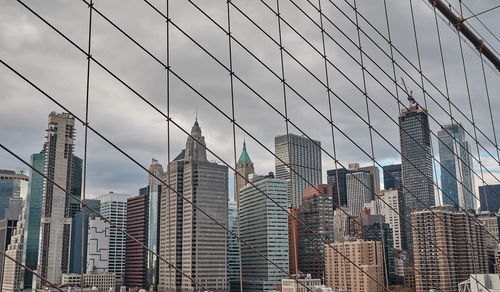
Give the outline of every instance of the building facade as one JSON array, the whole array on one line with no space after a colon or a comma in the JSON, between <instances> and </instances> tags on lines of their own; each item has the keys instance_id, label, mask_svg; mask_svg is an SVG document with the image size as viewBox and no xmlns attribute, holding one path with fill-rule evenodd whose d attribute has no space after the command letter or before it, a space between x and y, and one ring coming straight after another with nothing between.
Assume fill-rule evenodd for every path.
<instances>
[{"instance_id":1,"label":"building facade","mask_svg":"<svg viewBox=\"0 0 500 292\"><path fill-rule=\"evenodd\" d=\"M357 216L361 211L366 203L370 203L374 198L374 191L372 183L372 176L370 173L366 172L360 170L352 169L350 173L346 175L347 197L347 210L351 216Z\"/></svg>"},{"instance_id":2,"label":"building facade","mask_svg":"<svg viewBox=\"0 0 500 292\"><path fill-rule=\"evenodd\" d=\"M479 211L477 215L477 219L483 224L485 241L488 257L488 267L489 273L495 273L495 251L497 247L498 243L500 239L500 214L494 213L487 211Z\"/></svg>"},{"instance_id":3,"label":"building facade","mask_svg":"<svg viewBox=\"0 0 500 292\"><path fill-rule=\"evenodd\" d=\"M488 211L496 213L500 213L500 184L495 185L491 185L479 186L480 209L482 211Z\"/></svg>"},{"instance_id":4,"label":"building facade","mask_svg":"<svg viewBox=\"0 0 500 292\"><path fill-rule=\"evenodd\" d=\"M342 243L335 243L325 247L326 251L326 258L325 269L326 277L325 286L333 288L334 291L380 292L384 291L384 272L382 242L372 241L354 240L356 241L346 241Z\"/></svg>"},{"instance_id":5,"label":"building facade","mask_svg":"<svg viewBox=\"0 0 500 292\"><path fill-rule=\"evenodd\" d=\"M327 183L333 187L333 193L334 209L336 209L340 206L343 207L347 206L347 191L346 176L349 172L349 169L340 168L339 169L327 170Z\"/></svg>"},{"instance_id":6,"label":"building facade","mask_svg":"<svg viewBox=\"0 0 500 292\"><path fill-rule=\"evenodd\" d=\"M472 171L473 170L472 157L470 153L470 147L468 141L466 141L464 130L461 124L448 124L442 126L440 131L437 134L438 137L440 165L442 202L445 205L450 205L454 206L456 210L476 210L474 190L475 192L475 186Z\"/></svg>"},{"instance_id":7,"label":"building facade","mask_svg":"<svg viewBox=\"0 0 500 292\"><path fill-rule=\"evenodd\" d=\"M301 203L304 189L311 186L321 184L322 177L321 170L321 141L310 140L306 137L293 134L275 136L275 153L278 158L275 159L275 169L276 179L289 180L290 195L289 204L294 207L299 207Z\"/></svg>"},{"instance_id":8,"label":"building facade","mask_svg":"<svg viewBox=\"0 0 500 292\"><path fill-rule=\"evenodd\" d=\"M19 209L18 212L22 207L22 201L21 194L26 191L28 183L28 177L23 173L16 173L16 171L10 170L6 170L0 169L0 220L5 219L10 219L17 220L20 214L14 210L9 213L9 209ZM16 202L21 201L21 208L16 208Z\"/></svg>"},{"instance_id":9,"label":"building facade","mask_svg":"<svg viewBox=\"0 0 500 292\"><path fill-rule=\"evenodd\" d=\"M406 250L406 243L404 231L403 226L404 221L401 219L400 214L404 216L404 210L402 200L402 192L397 189L392 189L388 190L382 190L380 199L386 202L384 203L379 203L380 213L385 218L385 222L389 224L393 234L394 248L401 250Z\"/></svg>"},{"instance_id":10,"label":"building facade","mask_svg":"<svg viewBox=\"0 0 500 292\"><path fill-rule=\"evenodd\" d=\"M59 114L52 111L49 118L46 140L44 147L45 158L44 173L51 181L44 179L42 213L40 231L40 239L38 265L38 272L51 283L57 284L61 283L61 275L69 271L71 224L75 206L72 199L65 192L51 182L52 181L66 190L71 190L74 194L74 187L81 179L76 179L76 171L74 151L75 123L75 118L66 113ZM41 286L47 286L44 280L40 281ZM78 193L74 195L79 197Z\"/></svg>"},{"instance_id":11,"label":"building facade","mask_svg":"<svg viewBox=\"0 0 500 292\"><path fill-rule=\"evenodd\" d=\"M467 213L454 211L454 206L435 207L431 210L418 211L411 214L412 224L415 228L413 236L414 263L415 267L421 273L415 273L416 292L426 292L432 289L448 292L457 291L457 284L468 279L469 275L476 272L484 273L488 270L487 259L487 254L482 226L474 218L470 218Z\"/></svg>"},{"instance_id":12,"label":"building facade","mask_svg":"<svg viewBox=\"0 0 500 292\"><path fill-rule=\"evenodd\" d=\"M202 210L206 212L221 224L228 225L228 172L227 167L208 161L206 153L206 144L199 125L196 121L187 140L185 149L169 164L165 180L171 187L162 192L160 222L160 253L165 256L166 260L174 264L189 276L204 284L208 289L218 292L228 291L227 274L227 232L217 224L186 201L175 192L180 194L187 200L195 203ZM178 272L162 261L160 267L158 291L202 291L199 287L187 277Z\"/></svg>"},{"instance_id":13,"label":"building facade","mask_svg":"<svg viewBox=\"0 0 500 292\"><path fill-rule=\"evenodd\" d=\"M107 272L115 274L117 278L121 278L125 268L126 235L109 224L100 218L89 219L89 234L88 249L87 274L93 271L102 272ZM133 195L110 192L108 194L102 195L95 198L100 201L100 213L124 231L126 229L127 215L127 199ZM106 249L108 255L107 259L99 253L106 254Z\"/></svg>"},{"instance_id":14,"label":"building facade","mask_svg":"<svg viewBox=\"0 0 500 292\"><path fill-rule=\"evenodd\" d=\"M235 173L235 189L234 191L235 201L239 206L240 189L246 185L250 174L254 174L254 166L247 152L246 146L246 142L244 142L242 152L240 156L236 165L236 169L237 173Z\"/></svg>"},{"instance_id":15,"label":"building facade","mask_svg":"<svg viewBox=\"0 0 500 292\"><path fill-rule=\"evenodd\" d=\"M158 178L162 179L165 175L162 165L156 159L152 159L152 162L149 168L150 173L148 177L148 210L148 224L147 237L148 235L147 245L149 249L157 253L159 252L159 235L160 229L159 225L160 219L161 192L163 187L162 182L158 180ZM151 290L155 290L158 282L159 264L159 259L155 254L148 252L147 254L147 270L146 274L147 278L146 287Z\"/></svg>"},{"instance_id":16,"label":"building facade","mask_svg":"<svg viewBox=\"0 0 500 292\"><path fill-rule=\"evenodd\" d=\"M241 262L243 282L243 291L253 292L274 290L281 283L281 279L286 278L289 269L288 234L288 217L282 208L288 208L288 181L267 176L252 179L253 186L248 184L240 190L240 237L258 251L266 256L278 266L278 268L254 250L245 244L241 245ZM272 202L267 196L272 198L279 206Z\"/></svg>"},{"instance_id":17,"label":"building facade","mask_svg":"<svg viewBox=\"0 0 500 292\"><path fill-rule=\"evenodd\" d=\"M89 219L95 218L95 214L88 208L86 208L83 210L78 212L73 216L72 221L71 239L70 258L70 265L69 269L70 273L74 273L78 274L82 273L82 263L83 265L83 273L86 273L87 252L87 248L89 224ZM85 199L87 206L99 212L100 210L100 200ZM82 252L82 247L83 249L83 255Z\"/></svg>"},{"instance_id":18,"label":"building facade","mask_svg":"<svg viewBox=\"0 0 500 292\"><path fill-rule=\"evenodd\" d=\"M331 204L333 189L331 186L326 184L304 189L304 195L302 204L299 209L298 216L299 220L310 228L306 228L303 224L298 224L298 267L300 272L304 274L310 274L313 279L324 279L325 262L324 253L324 243L333 243L335 239L334 228L334 211ZM315 234L318 234L322 237L320 238Z\"/></svg>"},{"instance_id":19,"label":"building facade","mask_svg":"<svg viewBox=\"0 0 500 292\"><path fill-rule=\"evenodd\" d=\"M230 292L240 292L240 243L238 239L232 234L228 232L228 281L230 288ZM235 234L239 234L239 229L238 208L236 202L229 202L228 211L228 221L230 230Z\"/></svg>"},{"instance_id":20,"label":"building facade","mask_svg":"<svg viewBox=\"0 0 500 292\"><path fill-rule=\"evenodd\" d=\"M133 289L146 289L147 285L147 258L148 251L133 239L127 237L126 240L125 263L124 285ZM126 228L127 232L145 246L148 244L149 202L149 192L133 197L127 199L127 223Z\"/></svg>"},{"instance_id":21,"label":"building facade","mask_svg":"<svg viewBox=\"0 0 500 292\"><path fill-rule=\"evenodd\" d=\"M402 161L401 167L403 187L403 200L405 220L404 228L407 242L408 241L408 250L411 260L413 255L411 241L412 243L412 234L410 224L409 226L411 212L425 210L427 206L431 207L436 205L435 200L433 178L432 156L430 130L427 111L416 104L410 104L409 109L402 111L399 117L400 137L400 141Z\"/></svg>"},{"instance_id":22,"label":"building facade","mask_svg":"<svg viewBox=\"0 0 500 292\"><path fill-rule=\"evenodd\" d=\"M396 164L392 165L388 165L383 167L383 171L384 187L385 190L396 189L400 191L401 192L403 192L402 183L402 181L401 164Z\"/></svg>"}]
</instances>

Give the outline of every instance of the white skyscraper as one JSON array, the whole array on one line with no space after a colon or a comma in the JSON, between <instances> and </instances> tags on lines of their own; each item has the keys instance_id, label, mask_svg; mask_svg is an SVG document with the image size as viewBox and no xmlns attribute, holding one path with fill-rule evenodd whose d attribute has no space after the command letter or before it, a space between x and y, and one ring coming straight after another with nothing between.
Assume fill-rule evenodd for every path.
<instances>
[{"instance_id":1,"label":"white skyscraper","mask_svg":"<svg viewBox=\"0 0 500 292\"><path fill-rule=\"evenodd\" d=\"M350 215L357 216L363 208L366 203L370 203L374 198L372 182L372 175L368 172L352 170L353 171L346 175L347 197L347 209Z\"/></svg>"},{"instance_id":2,"label":"white skyscraper","mask_svg":"<svg viewBox=\"0 0 500 292\"><path fill-rule=\"evenodd\" d=\"M3 282L0 291L5 292L17 292L22 291L22 286L24 278L24 269L19 265L13 261L5 257L3 271ZM7 248L5 252L8 256L22 263L23 261L24 237L25 223L24 213L26 212L21 212L16 228L12 236L11 241Z\"/></svg>"},{"instance_id":3,"label":"white skyscraper","mask_svg":"<svg viewBox=\"0 0 500 292\"><path fill-rule=\"evenodd\" d=\"M289 180L290 191L289 196L289 204L295 208L301 205L304 189L313 186L318 185L322 183L321 165L321 141L310 140L306 137L293 134L275 136L275 153L282 161L275 159L275 174L277 179ZM294 170L293 172L290 167Z\"/></svg>"},{"instance_id":4,"label":"white skyscraper","mask_svg":"<svg viewBox=\"0 0 500 292\"><path fill-rule=\"evenodd\" d=\"M389 190L381 190L381 200L385 201L385 204L381 201L379 202L380 214L385 217L385 222L389 225L392 230L393 234L393 238L394 248L402 250L402 249L406 249L405 245L403 227L403 221L400 217L400 214L404 211L402 201L402 193L397 189L393 189Z\"/></svg>"},{"instance_id":5,"label":"white skyscraper","mask_svg":"<svg viewBox=\"0 0 500 292\"><path fill-rule=\"evenodd\" d=\"M38 270L42 276L52 283L59 284L61 281L62 273L68 273L70 253L69 255L70 244L72 205L71 198L62 190L44 178L43 200L40 233L40 242L39 249ZM75 121L73 117L66 113L59 114L52 112L49 117L46 141L44 146L45 160L44 172L47 177L60 186L71 191L75 180L80 180L73 173L75 168L74 149L74 138L75 132L74 127ZM41 286L47 285L44 281L40 281Z\"/></svg>"},{"instance_id":6,"label":"white skyscraper","mask_svg":"<svg viewBox=\"0 0 500 292\"><path fill-rule=\"evenodd\" d=\"M99 217L89 218L88 229L87 258L86 267L86 272L91 272L100 273L108 271L109 263L110 232L111 227L109 223L108 223Z\"/></svg>"},{"instance_id":7,"label":"white skyscraper","mask_svg":"<svg viewBox=\"0 0 500 292\"><path fill-rule=\"evenodd\" d=\"M101 249L103 250L108 249L107 272L114 273L118 279L123 274L125 266L125 255L126 237L123 233L101 219L97 218L89 221L89 235L88 250L87 271L91 271L94 264L99 272L103 272L102 268L105 260L98 258ZM96 198L100 201L100 213L125 231L127 216L127 199L133 195L125 194L120 194L111 192Z\"/></svg>"}]
</instances>

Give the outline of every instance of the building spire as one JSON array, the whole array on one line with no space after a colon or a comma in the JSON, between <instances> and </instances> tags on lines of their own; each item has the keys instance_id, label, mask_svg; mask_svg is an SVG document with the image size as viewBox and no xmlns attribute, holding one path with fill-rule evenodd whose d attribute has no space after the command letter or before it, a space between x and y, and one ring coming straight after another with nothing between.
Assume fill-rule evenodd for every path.
<instances>
[{"instance_id":1,"label":"building spire","mask_svg":"<svg viewBox=\"0 0 500 292\"><path fill-rule=\"evenodd\" d=\"M247 152L246 145L246 141L244 140L242 152L239 158L238 163L238 164L242 163L246 163L252 165L254 165L253 164Z\"/></svg>"},{"instance_id":2,"label":"building spire","mask_svg":"<svg viewBox=\"0 0 500 292\"><path fill-rule=\"evenodd\" d=\"M206 146L204 137L202 136L202 132L196 117L193 127L192 127L191 131L191 136L188 137L186 144L185 158L197 161L207 161L206 154Z\"/></svg>"}]
</instances>

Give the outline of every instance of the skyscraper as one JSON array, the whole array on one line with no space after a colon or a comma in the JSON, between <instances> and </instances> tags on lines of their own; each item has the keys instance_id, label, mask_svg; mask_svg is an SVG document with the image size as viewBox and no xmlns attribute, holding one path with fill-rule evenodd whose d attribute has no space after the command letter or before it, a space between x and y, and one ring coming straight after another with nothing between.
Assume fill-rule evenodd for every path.
<instances>
[{"instance_id":1,"label":"skyscraper","mask_svg":"<svg viewBox=\"0 0 500 292\"><path fill-rule=\"evenodd\" d=\"M480 209L482 211L488 211L496 213L500 213L500 184L495 185L491 185L479 186Z\"/></svg>"},{"instance_id":2,"label":"skyscraper","mask_svg":"<svg viewBox=\"0 0 500 292\"><path fill-rule=\"evenodd\" d=\"M172 190L167 188L162 191L160 225L160 253L165 256L166 260L174 264L185 273L204 284L209 290L228 292L227 275L227 232L213 221L190 204L186 202ZM205 211L221 224L228 225L228 172L227 167L208 161L206 153L206 144L197 120L187 140L185 149L169 164L165 181L176 191ZM161 261L158 291L201 291L199 287L187 277L176 271Z\"/></svg>"},{"instance_id":3,"label":"skyscraper","mask_svg":"<svg viewBox=\"0 0 500 292\"><path fill-rule=\"evenodd\" d=\"M488 258L488 265L489 273L495 273L495 251L497 247L498 243L500 239L500 215L489 211L480 211L477 215L477 219L483 223L485 241L485 245L487 250Z\"/></svg>"},{"instance_id":4,"label":"skyscraper","mask_svg":"<svg viewBox=\"0 0 500 292\"><path fill-rule=\"evenodd\" d=\"M275 159L275 171L277 179L289 180L290 192L289 202L291 206L296 207L300 206L302 199L304 189L313 185L317 185L321 184L322 176L321 171L321 141L310 140L306 137L293 134L275 136L275 153L278 158ZM290 168L294 170L293 172Z\"/></svg>"},{"instance_id":5,"label":"skyscraper","mask_svg":"<svg viewBox=\"0 0 500 292\"><path fill-rule=\"evenodd\" d=\"M10 243L18 222L18 220L4 219L0 221L0 250L2 251L6 251ZM3 279L4 273L4 262L10 260L1 255L0 253L0 289L2 286Z\"/></svg>"},{"instance_id":6,"label":"skyscraper","mask_svg":"<svg viewBox=\"0 0 500 292\"><path fill-rule=\"evenodd\" d=\"M439 152L441 172L441 181L442 201L444 205L453 205L456 210L463 209L475 209L475 200L474 191L475 187L472 172L472 157L470 153L470 147L468 141L465 140L465 135L464 130L461 124L449 124L442 126L441 130L437 133L439 140Z\"/></svg>"},{"instance_id":7,"label":"skyscraper","mask_svg":"<svg viewBox=\"0 0 500 292\"><path fill-rule=\"evenodd\" d=\"M332 193L332 187L329 185L319 185L317 186L308 188L304 190L303 202L299 209L298 219L310 228L306 228L303 224L298 224L298 265L299 271L305 274L310 274L313 279L324 279L325 262L324 251L324 246L325 242L332 243L335 239L334 233L333 210L331 203ZM321 237L316 236L318 233Z\"/></svg>"},{"instance_id":8,"label":"skyscraper","mask_svg":"<svg viewBox=\"0 0 500 292\"><path fill-rule=\"evenodd\" d=\"M160 217L160 197L162 189L162 182L157 179L158 178L162 179L165 176L162 165L156 159L152 159L152 162L149 168L150 173L154 174L154 176L150 174L148 177L148 217L148 229L147 231L148 241L147 245L150 250L159 253L159 235L160 229L159 225ZM147 279L146 288L152 290L156 290L156 286L158 283L158 266L159 264L157 256L150 252L147 252Z\"/></svg>"},{"instance_id":9,"label":"skyscraper","mask_svg":"<svg viewBox=\"0 0 500 292\"><path fill-rule=\"evenodd\" d=\"M410 225L408 224L412 212L426 209L426 206L435 206L432 160L430 131L427 111L412 102L408 110L403 110L399 116L400 136L400 140L402 160L402 165L403 199L404 211L406 220L404 225L406 238L409 243L408 250L410 257L412 256L412 234Z\"/></svg>"},{"instance_id":10,"label":"skyscraper","mask_svg":"<svg viewBox=\"0 0 500 292\"><path fill-rule=\"evenodd\" d=\"M353 165L353 168L349 168L350 172L346 176L347 198L347 209L350 215L357 216L363 208L365 203L369 203L375 198L374 194L375 192L373 184L373 177L369 172L363 171L358 168L359 165Z\"/></svg>"},{"instance_id":11,"label":"skyscraper","mask_svg":"<svg viewBox=\"0 0 500 292\"><path fill-rule=\"evenodd\" d=\"M467 280L470 274L479 273L486 273L488 269L485 236L481 224L467 213L454 211L454 206L435 207L431 210L424 210L412 213L411 220L416 229L413 233L414 266L421 273L415 273L417 292L426 292L432 289L439 291L457 291L457 283Z\"/></svg>"},{"instance_id":12,"label":"skyscraper","mask_svg":"<svg viewBox=\"0 0 500 292\"><path fill-rule=\"evenodd\" d=\"M399 190L396 189L384 190L381 193L381 200L385 201L385 203L379 202L380 214L385 217L385 222L388 223L393 232L394 248L401 250L406 250L406 244L404 231L403 226L404 221L400 218L400 214L403 215L404 211L402 203L402 194Z\"/></svg>"},{"instance_id":13,"label":"skyscraper","mask_svg":"<svg viewBox=\"0 0 500 292\"><path fill-rule=\"evenodd\" d=\"M286 208L288 204L287 187L287 180L276 179L271 176L255 177L252 181L255 186L248 184L240 190L240 237L261 253L267 256L269 261L245 244L241 244L241 259L243 283L243 291L249 292L274 290L281 283L281 279L286 278L289 267L288 240L288 217L282 208ZM280 269L268 261L274 262ZM280 205L275 204L269 197Z\"/></svg>"},{"instance_id":14,"label":"skyscraper","mask_svg":"<svg viewBox=\"0 0 500 292\"><path fill-rule=\"evenodd\" d=\"M378 241L351 240L340 243L335 243L325 247L326 260L325 267L326 278L325 282L326 286L334 289L334 291L361 291L380 292L384 291L384 270L382 244ZM344 256L350 260L351 261L347 261Z\"/></svg>"},{"instance_id":15,"label":"skyscraper","mask_svg":"<svg viewBox=\"0 0 500 292\"><path fill-rule=\"evenodd\" d=\"M16 173L16 171L10 170L4 170L0 169L0 219L9 219L18 220L19 213L8 214L8 207L15 208L16 201L21 201L21 209L22 207L22 201L21 197L22 187L26 188L28 177L22 173Z\"/></svg>"},{"instance_id":16,"label":"skyscraper","mask_svg":"<svg viewBox=\"0 0 500 292\"><path fill-rule=\"evenodd\" d=\"M125 268L125 256L126 236L120 231L113 227L102 219L97 217L89 220L89 235L88 248L87 273L91 272L95 266L98 272L107 272L114 273L118 279L121 277ZM100 201L100 213L123 230L126 230L127 210L127 199L133 195L110 192L108 194L102 195L95 198ZM107 249L109 256L106 262L100 255L100 249Z\"/></svg>"},{"instance_id":17,"label":"skyscraper","mask_svg":"<svg viewBox=\"0 0 500 292\"><path fill-rule=\"evenodd\" d=\"M23 256L25 260L25 265L32 270L37 270L40 232L40 220L42 212L42 206L44 183L43 176L30 168L29 177L28 191L25 203L25 217L26 223L25 230ZM31 156L30 163L33 168L43 173L45 162L45 154L43 150L39 153L33 154ZM24 274L24 289L30 289L33 284L33 274L25 269Z\"/></svg>"},{"instance_id":18,"label":"skyscraper","mask_svg":"<svg viewBox=\"0 0 500 292\"><path fill-rule=\"evenodd\" d=\"M5 259L5 263L3 265L3 281L1 284L1 291L6 292L17 292L22 290L23 283L24 269L19 265L15 262L9 259ZM16 228L12 235L11 241L5 253L9 257L14 259L18 262L23 262L23 253L24 233L25 223L24 212L22 212L18 218Z\"/></svg>"},{"instance_id":19,"label":"skyscraper","mask_svg":"<svg viewBox=\"0 0 500 292\"><path fill-rule=\"evenodd\" d=\"M61 283L61 275L69 271L70 245L71 223L71 216L74 211L71 198L62 190L53 184L48 180L44 179L43 201L40 237L41 235L38 264L38 270L42 276L51 282L57 284ZM52 111L49 118L46 140L44 147L45 159L44 174L50 179L63 188L69 191L73 190L75 177L74 156L74 139L75 131L74 126L75 122L74 117L66 113L59 114ZM40 285L44 286L47 284L42 280Z\"/></svg>"},{"instance_id":20,"label":"skyscraper","mask_svg":"<svg viewBox=\"0 0 500 292\"><path fill-rule=\"evenodd\" d=\"M147 283L147 255L149 252L134 240L127 237L126 242L125 263L124 284L129 288L146 289ZM127 232L146 246L148 242L149 193L145 193L140 195L133 197L127 199Z\"/></svg>"},{"instance_id":21,"label":"skyscraper","mask_svg":"<svg viewBox=\"0 0 500 292\"><path fill-rule=\"evenodd\" d=\"M393 164L395 165L391 165L383 166L383 167L384 189L387 190L392 189L396 189L400 191L401 192L403 192L402 181L401 164Z\"/></svg>"},{"instance_id":22,"label":"skyscraper","mask_svg":"<svg viewBox=\"0 0 500 292\"><path fill-rule=\"evenodd\" d=\"M242 152L236 165L236 171L247 179L248 179L249 175L250 174L254 173L254 168L253 163L250 158L247 152L246 146L246 142L244 142ZM235 172L235 192L234 190L236 204L239 205L240 189L246 185L247 181L242 177Z\"/></svg>"},{"instance_id":23,"label":"skyscraper","mask_svg":"<svg viewBox=\"0 0 500 292\"><path fill-rule=\"evenodd\" d=\"M228 232L228 281L230 288L230 292L240 292L240 243L238 239L232 234ZM228 218L229 228L234 234L238 234L239 230L238 208L235 202L229 202L228 213Z\"/></svg>"}]
</instances>

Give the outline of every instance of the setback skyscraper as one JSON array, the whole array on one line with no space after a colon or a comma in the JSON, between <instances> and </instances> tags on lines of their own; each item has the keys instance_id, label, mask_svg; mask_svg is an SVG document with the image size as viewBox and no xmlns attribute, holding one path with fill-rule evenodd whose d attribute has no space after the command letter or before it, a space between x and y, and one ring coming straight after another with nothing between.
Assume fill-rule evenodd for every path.
<instances>
[{"instance_id":1,"label":"setback skyscraper","mask_svg":"<svg viewBox=\"0 0 500 292\"><path fill-rule=\"evenodd\" d=\"M426 209L426 205L430 207L435 206L431 145L430 131L427 111L419 106L415 102L411 102L409 109L402 111L399 117L400 135L400 140L402 161L403 202L406 219L405 230L406 238L409 243L408 248L409 255L412 256L412 234L410 225L408 224L412 212Z\"/></svg>"},{"instance_id":2,"label":"setback skyscraper","mask_svg":"<svg viewBox=\"0 0 500 292\"><path fill-rule=\"evenodd\" d=\"M472 157L470 153L470 147L468 141L465 140L465 135L464 130L461 124L450 124L443 125L441 130L437 133L439 140L439 152L441 172L441 179L442 201L443 205L453 205L456 210L463 209L475 209L474 188L475 190L474 180L472 174Z\"/></svg>"},{"instance_id":3,"label":"setback skyscraper","mask_svg":"<svg viewBox=\"0 0 500 292\"><path fill-rule=\"evenodd\" d=\"M62 273L67 273L69 269L71 225L71 217L74 211L74 205L71 198L62 190L48 180L44 179L43 201L42 210L38 267L39 273L50 282L56 284L61 284ZM46 140L44 147L45 159L44 174L51 180L63 188L69 191L74 191L75 187L75 182L81 181L81 178L77 179L75 172L74 141L75 131L74 126L75 122L74 117L66 113L59 114L52 111L49 118ZM42 280L40 285L44 286L47 284ZM78 196L81 194L74 194Z\"/></svg>"},{"instance_id":4,"label":"setback skyscraper","mask_svg":"<svg viewBox=\"0 0 500 292\"><path fill-rule=\"evenodd\" d=\"M10 243L18 222L18 220L4 219L0 221L0 250L2 251L6 251ZM4 262L10 260L0 254L0 289L2 286L3 279L4 273Z\"/></svg>"},{"instance_id":5,"label":"setback skyscraper","mask_svg":"<svg viewBox=\"0 0 500 292\"><path fill-rule=\"evenodd\" d=\"M160 225L160 252L166 260L175 265L185 273L203 284L212 291L223 292L228 292L227 273L227 232L201 212L183 199L168 187L162 191ZM169 164L165 181L175 190L223 225L228 226L228 171L227 167L208 161L206 153L206 144L199 125L196 121L187 140L185 149ZM160 263L158 291L202 291L195 283L163 262Z\"/></svg>"},{"instance_id":6,"label":"setback skyscraper","mask_svg":"<svg viewBox=\"0 0 500 292\"><path fill-rule=\"evenodd\" d=\"M3 281L0 287L2 292L18 292L22 290L23 283L24 269L19 265L15 262L9 259L5 259L5 262L3 266ZM14 259L19 262L23 262L23 253L24 233L25 223L24 212L21 212L21 215L19 216L16 228L13 233L10 243L5 253L9 257Z\"/></svg>"},{"instance_id":7,"label":"setback skyscraper","mask_svg":"<svg viewBox=\"0 0 500 292\"><path fill-rule=\"evenodd\" d=\"M293 134L275 136L275 153L278 158L275 159L275 170L277 179L289 180L289 204L293 207L299 207L301 203L304 189L313 185L317 185L321 184L322 176L321 171L321 141L310 140L306 137Z\"/></svg>"}]
</instances>

